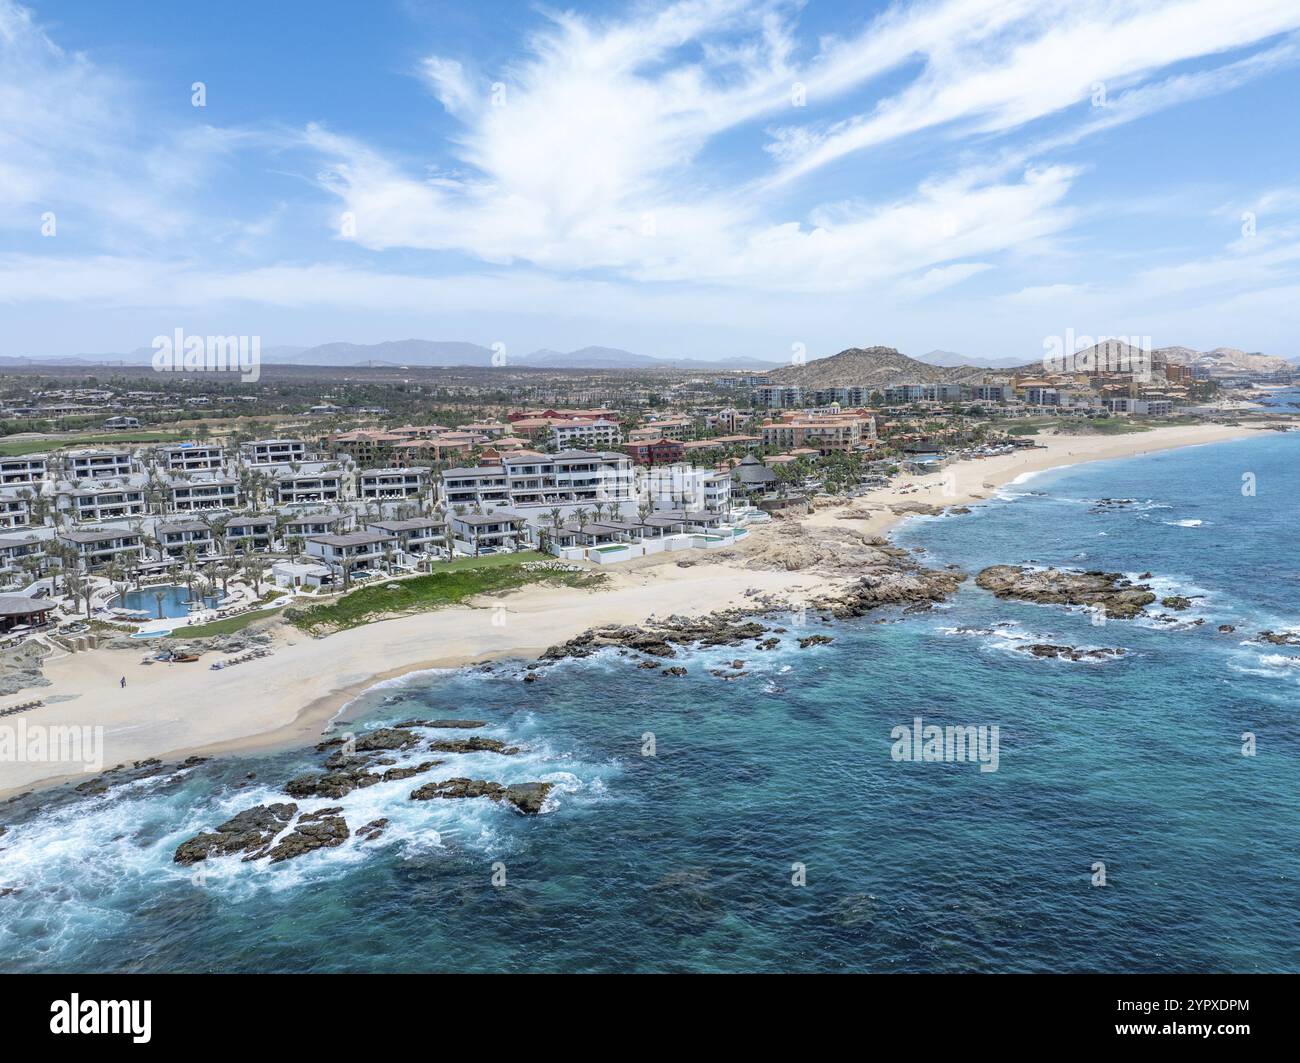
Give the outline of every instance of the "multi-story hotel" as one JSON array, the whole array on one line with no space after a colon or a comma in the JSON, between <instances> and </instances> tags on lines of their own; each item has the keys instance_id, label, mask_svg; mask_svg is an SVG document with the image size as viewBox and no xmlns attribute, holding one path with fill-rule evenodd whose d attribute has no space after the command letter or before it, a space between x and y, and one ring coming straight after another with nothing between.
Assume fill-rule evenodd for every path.
<instances>
[{"instance_id":1,"label":"multi-story hotel","mask_svg":"<svg viewBox=\"0 0 1300 1063\"><path fill-rule=\"evenodd\" d=\"M122 482L98 487L70 488L62 495L75 521L88 522L144 515L148 511L143 485Z\"/></svg>"},{"instance_id":2,"label":"multi-story hotel","mask_svg":"<svg viewBox=\"0 0 1300 1063\"><path fill-rule=\"evenodd\" d=\"M128 450L82 450L68 452L64 457L65 467L69 480L114 478L125 478L132 473L134 465L132 453Z\"/></svg>"},{"instance_id":3,"label":"multi-story hotel","mask_svg":"<svg viewBox=\"0 0 1300 1063\"><path fill-rule=\"evenodd\" d=\"M408 498L418 496L426 483L429 471L427 467L365 469L359 475L359 498L368 500Z\"/></svg>"},{"instance_id":4,"label":"multi-story hotel","mask_svg":"<svg viewBox=\"0 0 1300 1063\"><path fill-rule=\"evenodd\" d=\"M307 456L307 446L304 441L295 439L270 439L242 443L240 449L245 462L250 465L279 465L305 461Z\"/></svg>"},{"instance_id":5,"label":"multi-story hotel","mask_svg":"<svg viewBox=\"0 0 1300 1063\"><path fill-rule=\"evenodd\" d=\"M621 427L617 421L599 419L595 420L575 420L552 423L549 429L551 443L559 450L582 447L609 447L617 445L622 441Z\"/></svg>"},{"instance_id":6,"label":"multi-story hotel","mask_svg":"<svg viewBox=\"0 0 1300 1063\"><path fill-rule=\"evenodd\" d=\"M609 503L634 502L632 464L626 455L608 451L566 451L551 456L525 451L502 456L501 465L453 469L442 472L444 498L449 507L480 505L507 505L516 509L543 509L588 506L597 501Z\"/></svg>"},{"instance_id":7,"label":"multi-story hotel","mask_svg":"<svg viewBox=\"0 0 1300 1063\"><path fill-rule=\"evenodd\" d=\"M237 481L228 477L217 476L209 478L170 480L165 483L169 499L169 507L174 512L193 512L210 509L235 508L239 500L239 486Z\"/></svg>"},{"instance_id":8,"label":"multi-story hotel","mask_svg":"<svg viewBox=\"0 0 1300 1063\"><path fill-rule=\"evenodd\" d=\"M119 561L140 560L143 552L143 539L140 534L123 528L108 528L100 530L89 530L77 529L60 531L57 536L59 540L75 549L82 565L88 569L94 569Z\"/></svg>"},{"instance_id":9,"label":"multi-story hotel","mask_svg":"<svg viewBox=\"0 0 1300 1063\"><path fill-rule=\"evenodd\" d=\"M274 476L275 498L277 504L315 503L337 501L343 499L344 479L342 471L325 471L322 467L278 470Z\"/></svg>"},{"instance_id":10,"label":"multi-story hotel","mask_svg":"<svg viewBox=\"0 0 1300 1063\"><path fill-rule=\"evenodd\" d=\"M224 466L224 449L220 446L195 443L184 443L158 448L157 453L162 466L170 472L218 471Z\"/></svg>"},{"instance_id":11,"label":"multi-story hotel","mask_svg":"<svg viewBox=\"0 0 1300 1063\"><path fill-rule=\"evenodd\" d=\"M43 481L47 470L47 460L44 456L29 455L0 458L0 484L7 486L35 485Z\"/></svg>"}]
</instances>

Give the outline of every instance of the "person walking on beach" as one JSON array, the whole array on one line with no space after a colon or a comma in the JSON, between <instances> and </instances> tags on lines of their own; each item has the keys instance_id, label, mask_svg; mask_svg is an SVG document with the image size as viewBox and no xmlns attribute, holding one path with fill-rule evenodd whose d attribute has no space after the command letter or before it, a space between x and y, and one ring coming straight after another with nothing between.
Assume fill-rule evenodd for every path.
<instances>
[{"instance_id":1,"label":"person walking on beach","mask_svg":"<svg viewBox=\"0 0 1300 1063\"><path fill-rule=\"evenodd\" d=\"M126 684L126 679L123 675L120 680L120 688L124 689Z\"/></svg>"}]
</instances>

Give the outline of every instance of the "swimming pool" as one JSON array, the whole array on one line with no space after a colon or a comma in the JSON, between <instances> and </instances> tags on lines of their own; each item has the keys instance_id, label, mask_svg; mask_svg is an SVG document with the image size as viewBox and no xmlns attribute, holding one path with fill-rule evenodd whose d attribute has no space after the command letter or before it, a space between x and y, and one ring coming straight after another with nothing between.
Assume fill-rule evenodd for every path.
<instances>
[{"instance_id":1,"label":"swimming pool","mask_svg":"<svg viewBox=\"0 0 1300 1063\"><path fill-rule=\"evenodd\" d=\"M111 608L121 608L144 612L152 619L159 618L159 602L156 595L162 594L161 606L163 618L183 618L190 614L190 592L184 585L165 585L134 590L113 598L109 604ZM218 599L216 595L202 599L204 606L213 607Z\"/></svg>"}]
</instances>

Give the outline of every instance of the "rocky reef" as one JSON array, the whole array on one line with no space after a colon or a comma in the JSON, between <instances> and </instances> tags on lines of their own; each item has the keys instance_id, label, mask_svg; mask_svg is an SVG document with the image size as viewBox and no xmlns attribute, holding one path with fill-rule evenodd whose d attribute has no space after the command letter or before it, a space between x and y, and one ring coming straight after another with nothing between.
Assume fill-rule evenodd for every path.
<instances>
[{"instance_id":1,"label":"rocky reef","mask_svg":"<svg viewBox=\"0 0 1300 1063\"><path fill-rule=\"evenodd\" d=\"M460 777L422 785L410 794L412 800L448 799L486 797L494 801L509 803L523 813L533 815L538 814L553 787L551 783L533 782L505 785L490 781Z\"/></svg>"},{"instance_id":2,"label":"rocky reef","mask_svg":"<svg viewBox=\"0 0 1300 1063\"><path fill-rule=\"evenodd\" d=\"M1121 574L1098 571L1083 571L1051 568L1041 569L1012 565L994 565L981 570L976 577L976 585L1003 599L1014 599L1042 604L1053 604L1090 607L1101 610L1108 619L1131 619L1142 613L1146 606L1156 601L1156 596L1147 585L1133 582Z\"/></svg>"},{"instance_id":3,"label":"rocky reef","mask_svg":"<svg viewBox=\"0 0 1300 1063\"><path fill-rule=\"evenodd\" d=\"M521 748L487 736L427 741L418 729L472 729L485 726L484 721L464 719L408 720L348 737L333 737L318 744L315 751L326 754L321 766L326 770L303 773L284 783L285 794L298 800L315 798L338 799L358 789L423 775L445 762L439 758L404 765L396 764L391 754L421 747L444 753L490 752L506 756L517 754ZM172 859L178 864L191 865L210 858L242 854L244 861L266 860L277 863L344 843L352 835L340 805L301 813L296 802L252 805L217 827L180 843ZM458 777L424 784L410 794L411 800L487 797L531 816L539 813L554 784L542 782L502 783ZM371 820L355 832L360 841L372 841L385 833L387 818Z\"/></svg>"}]
</instances>

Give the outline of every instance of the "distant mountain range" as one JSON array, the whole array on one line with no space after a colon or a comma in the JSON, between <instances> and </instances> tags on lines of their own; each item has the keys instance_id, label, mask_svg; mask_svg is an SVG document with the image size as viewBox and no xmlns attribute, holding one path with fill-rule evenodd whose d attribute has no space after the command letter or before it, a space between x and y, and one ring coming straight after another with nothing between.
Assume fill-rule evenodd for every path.
<instances>
[{"instance_id":1,"label":"distant mountain range","mask_svg":"<svg viewBox=\"0 0 1300 1063\"><path fill-rule=\"evenodd\" d=\"M264 365L347 367L378 366L422 368L445 367L490 367L501 363L508 368L617 370L622 369L678 369L692 371L771 371L773 382L792 383L808 380L818 387L827 383L861 387L882 380L904 382L946 382L973 378L981 371L1034 370L1042 360L1012 357L978 360L951 351L933 350L914 359L888 347L853 348L797 366L785 362L743 356L711 359L659 358L610 347L590 346L567 352L543 348L521 356L505 351L502 359L489 347L466 341L437 341L412 339L365 344L335 342L310 347L281 345L262 348ZM1173 364L1189 365L1219 373L1247 371L1268 373L1291 370L1300 364L1300 357L1287 359L1223 347L1203 352L1184 347L1165 347L1155 350ZM42 366L142 366L151 363L152 349L140 348L128 353L43 357L0 357L0 367L38 369Z\"/></svg>"},{"instance_id":2,"label":"distant mountain range","mask_svg":"<svg viewBox=\"0 0 1300 1063\"><path fill-rule=\"evenodd\" d=\"M617 348L590 346L566 353L544 348L522 356L503 351L500 358L492 348L465 341L435 341L413 339L366 344L335 342L311 347L291 346L271 346L262 348L263 364L332 367L368 366L419 367L486 367L495 366L552 369L680 369L708 371L769 370L783 363L745 357L710 359L669 359L637 354ZM128 353L43 357L0 357L0 367L10 367L136 365L149 365L153 353L151 348L139 348Z\"/></svg>"},{"instance_id":3,"label":"distant mountain range","mask_svg":"<svg viewBox=\"0 0 1300 1063\"><path fill-rule=\"evenodd\" d=\"M993 359L975 360L954 352L939 350L935 350L919 356L917 360L936 366L945 367L1014 368L1022 366L1024 362L1023 358L1009 357Z\"/></svg>"}]
</instances>

